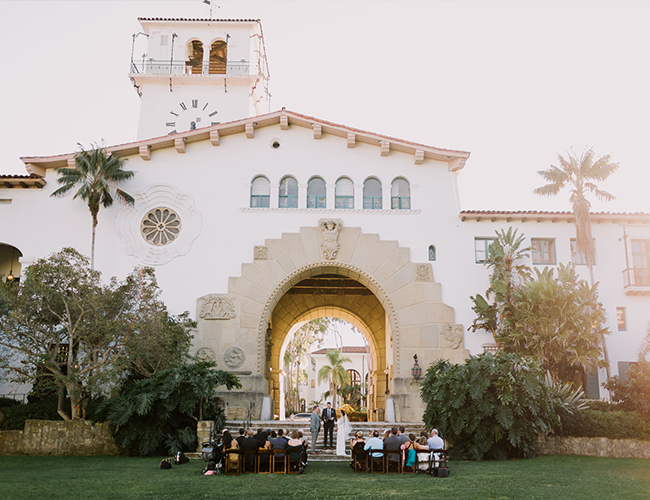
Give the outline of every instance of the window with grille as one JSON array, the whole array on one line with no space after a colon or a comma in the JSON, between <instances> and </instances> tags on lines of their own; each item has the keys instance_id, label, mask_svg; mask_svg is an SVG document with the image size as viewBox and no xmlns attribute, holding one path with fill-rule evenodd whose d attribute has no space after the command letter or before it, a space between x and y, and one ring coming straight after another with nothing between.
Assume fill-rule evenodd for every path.
<instances>
[{"instance_id":1,"label":"window with grille","mask_svg":"<svg viewBox=\"0 0 650 500\"><path fill-rule=\"evenodd\" d=\"M340 209L354 209L354 186L352 182L349 178L341 178L336 182L335 193L335 208Z\"/></svg>"},{"instance_id":2,"label":"window with grille","mask_svg":"<svg viewBox=\"0 0 650 500\"><path fill-rule=\"evenodd\" d=\"M617 316L617 327L618 331L626 331L626 308L624 307L618 307L616 308Z\"/></svg>"},{"instance_id":3,"label":"window with grille","mask_svg":"<svg viewBox=\"0 0 650 500\"><path fill-rule=\"evenodd\" d=\"M280 183L279 190L279 208L298 208L298 185L295 178L289 176L283 178Z\"/></svg>"},{"instance_id":4,"label":"window with grille","mask_svg":"<svg viewBox=\"0 0 650 500\"><path fill-rule=\"evenodd\" d=\"M632 239L631 242L631 247L634 284L638 286L646 286L650 285L650 240Z\"/></svg>"},{"instance_id":5,"label":"window with grille","mask_svg":"<svg viewBox=\"0 0 650 500\"><path fill-rule=\"evenodd\" d=\"M428 249L428 260L431 261L435 261L436 259L436 249L434 245L430 245Z\"/></svg>"},{"instance_id":6,"label":"window with grille","mask_svg":"<svg viewBox=\"0 0 650 500\"><path fill-rule=\"evenodd\" d=\"M258 176L253 181L251 187L251 192L250 207L259 207L268 208L270 205L270 184L268 179L263 176Z\"/></svg>"},{"instance_id":7,"label":"window with grille","mask_svg":"<svg viewBox=\"0 0 650 500\"><path fill-rule=\"evenodd\" d=\"M475 263L484 263L487 259L489 255L489 247L495 240L495 238L475 238Z\"/></svg>"},{"instance_id":8,"label":"window with grille","mask_svg":"<svg viewBox=\"0 0 650 500\"><path fill-rule=\"evenodd\" d=\"M369 178L364 182L363 191L363 209L382 209L382 189L380 181L375 178Z\"/></svg>"},{"instance_id":9,"label":"window with grille","mask_svg":"<svg viewBox=\"0 0 650 500\"><path fill-rule=\"evenodd\" d=\"M555 247L555 239L549 239L533 238L531 241L532 256L533 264L556 264Z\"/></svg>"},{"instance_id":10,"label":"window with grille","mask_svg":"<svg viewBox=\"0 0 650 500\"><path fill-rule=\"evenodd\" d=\"M391 188L391 209L411 209L410 198L410 187L408 181L402 178L398 178L393 181Z\"/></svg>"},{"instance_id":11,"label":"window with grille","mask_svg":"<svg viewBox=\"0 0 650 500\"><path fill-rule=\"evenodd\" d=\"M324 180L320 177L316 177L311 179L308 183L307 190L307 208L326 208L326 185Z\"/></svg>"}]
</instances>

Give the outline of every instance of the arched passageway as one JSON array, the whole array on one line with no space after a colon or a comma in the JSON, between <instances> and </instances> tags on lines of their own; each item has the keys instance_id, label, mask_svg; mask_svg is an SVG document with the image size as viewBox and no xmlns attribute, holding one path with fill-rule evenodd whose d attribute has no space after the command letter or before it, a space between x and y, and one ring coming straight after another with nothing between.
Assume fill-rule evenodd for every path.
<instances>
[{"instance_id":1,"label":"arched passageway","mask_svg":"<svg viewBox=\"0 0 650 500\"><path fill-rule=\"evenodd\" d=\"M19 259L22 255L22 252L17 248L11 245L0 243L0 280L5 281L19 281L21 273L21 265Z\"/></svg>"}]
</instances>

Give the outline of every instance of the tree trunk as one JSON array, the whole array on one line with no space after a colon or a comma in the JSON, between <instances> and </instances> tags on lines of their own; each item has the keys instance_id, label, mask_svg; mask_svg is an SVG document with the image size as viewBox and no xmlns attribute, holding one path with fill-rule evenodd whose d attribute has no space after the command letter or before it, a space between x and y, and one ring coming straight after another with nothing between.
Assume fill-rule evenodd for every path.
<instances>
[{"instance_id":1,"label":"tree trunk","mask_svg":"<svg viewBox=\"0 0 650 500\"><path fill-rule=\"evenodd\" d=\"M603 355L605 363L606 373L606 380L609 384L611 378L611 374L609 358L608 351L604 334L600 334L603 351ZM588 266L590 277L590 284L592 288L594 285L594 279L593 264L589 264ZM600 323L598 326L600 330Z\"/></svg>"},{"instance_id":2,"label":"tree trunk","mask_svg":"<svg viewBox=\"0 0 650 500\"><path fill-rule=\"evenodd\" d=\"M97 223L97 214L93 212L92 216L93 220L92 228L91 249L91 270L94 270L94 266L95 244L96 229Z\"/></svg>"},{"instance_id":3,"label":"tree trunk","mask_svg":"<svg viewBox=\"0 0 650 500\"><path fill-rule=\"evenodd\" d=\"M60 383L58 398L57 412L63 419L63 420L67 421L71 420L70 416L67 414L63 408L65 400L66 386L62 383Z\"/></svg>"}]
</instances>

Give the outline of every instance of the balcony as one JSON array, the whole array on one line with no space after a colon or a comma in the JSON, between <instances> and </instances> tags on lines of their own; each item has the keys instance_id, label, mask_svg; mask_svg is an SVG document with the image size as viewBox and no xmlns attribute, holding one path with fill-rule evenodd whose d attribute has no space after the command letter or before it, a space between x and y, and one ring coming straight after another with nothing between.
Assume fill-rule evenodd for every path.
<instances>
[{"instance_id":1,"label":"balcony","mask_svg":"<svg viewBox=\"0 0 650 500\"><path fill-rule=\"evenodd\" d=\"M628 268L623 271L624 292L628 295L641 295L650 294L650 268Z\"/></svg>"},{"instance_id":2,"label":"balcony","mask_svg":"<svg viewBox=\"0 0 650 500\"><path fill-rule=\"evenodd\" d=\"M250 76L250 62L245 60L224 63L216 62L197 64L192 62L165 60L160 60L148 59L138 63L131 61L131 75L177 76L189 75L239 77L246 77Z\"/></svg>"}]
</instances>

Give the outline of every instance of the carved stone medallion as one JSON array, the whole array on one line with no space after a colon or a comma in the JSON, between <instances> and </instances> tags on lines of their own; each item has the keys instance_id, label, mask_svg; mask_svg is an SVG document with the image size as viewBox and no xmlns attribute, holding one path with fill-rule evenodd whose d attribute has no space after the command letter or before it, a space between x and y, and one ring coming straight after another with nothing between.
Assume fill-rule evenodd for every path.
<instances>
[{"instance_id":1,"label":"carved stone medallion","mask_svg":"<svg viewBox=\"0 0 650 500\"><path fill-rule=\"evenodd\" d=\"M456 349L460 347L463 341L463 329L461 325L444 324L441 329L441 333L443 338L447 341L452 349Z\"/></svg>"},{"instance_id":2,"label":"carved stone medallion","mask_svg":"<svg viewBox=\"0 0 650 500\"><path fill-rule=\"evenodd\" d=\"M235 346L227 349L225 352L223 357L225 365L229 368L234 369L241 367L244 363L246 358L245 352L239 347Z\"/></svg>"},{"instance_id":3,"label":"carved stone medallion","mask_svg":"<svg viewBox=\"0 0 650 500\"><path fill-rule=\"evenodd\" d=\"M430 264L417 264L415 272L415 281L424 282L433 281L432 269Z\"/></svg>"},{"instance_id":4,"label":"carved stone medallion","mask_svg":"<svg viewBox=\"0 0 650 500\"><path fill-rule=\"evenodd\" d=\"M255 246L254 249L254 260L267 260L268 258L268 247L264 246Z\"/></svg>"},{"instance_id":5,"label":"carved stone medallion","mask_svg":"<svg viewBox=\"0 0 650 500\"><path fill-rule=\"evenodd\" d=\"M212 349L208 347L205 347L201 348L197 351L195 356L197 360L202 361L215 361L216 359L216 355L213 349Z\"/></svg>"},{"instance_id":6,"label":"carved stone medallion","mask_svg":"<svg viewBox=\"0 0 650 500\"><path fill-rule=\"evenodd\" d=\"M235 299L233 298L221 295L210 295L201 299L200 311L199 316L204 319L209 320L213 319L218 320L226 320L236 318L235 307Z\"/></svg>"},{"instance_id":7,"label":"carved stone medallion","mask_svg":"<svg viewBox=\"0 0 650 500\"><path fill-rule=\"evenodd\" d=\"M324 259L332 260L337 259L340 248L340 244L338 240L342 224L340 220L321 220L319 223L319 228L321 232L321 249Z\"/></svg>"}]
</instances>

